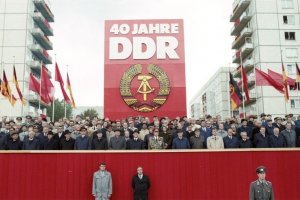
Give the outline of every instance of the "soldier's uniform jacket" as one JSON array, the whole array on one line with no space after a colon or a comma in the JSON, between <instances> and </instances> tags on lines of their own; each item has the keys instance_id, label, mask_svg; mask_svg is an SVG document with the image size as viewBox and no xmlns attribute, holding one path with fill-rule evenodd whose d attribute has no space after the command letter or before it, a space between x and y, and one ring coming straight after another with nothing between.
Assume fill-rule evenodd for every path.
<instances>
[{"instance_id":1,"label":"soldier's uniform jacket","mask_svg":"<svg viewBox=\"0 0 300 200\"><path fill-rule=\"evenodd\" d=\"M274 194L271 182L267 181L260 182L258 179L250 184L250 190L249 199L252 200L274 200Z\"/></svg>"},{"instance_id":2,"label":"soldier's uniform jacket","mask_svg":"<svg viewBox=\"0 0 300 200\"><path fill-rule=\"evenodd\" d=\"M151 137L149 140L149 146L148 144L149 149L164 149L164 142L163 137L158 137L158 139L155 139L155 137Z\"/></svg>"}]
</instances>

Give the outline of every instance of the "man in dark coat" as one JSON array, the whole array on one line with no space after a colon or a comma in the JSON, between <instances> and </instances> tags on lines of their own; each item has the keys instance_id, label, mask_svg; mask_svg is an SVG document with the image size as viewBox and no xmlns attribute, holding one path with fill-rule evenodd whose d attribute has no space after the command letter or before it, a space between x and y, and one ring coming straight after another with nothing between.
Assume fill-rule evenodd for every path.
<instances>
[{"instance_id":1,"label":"man in dark coat","mask_svg":"<svg viewBox=\"0 0 300 200\"><path fill-rule=\"evenodd\" d=\"M6 148L4 149L9 150L21 150L22 148L22 143L19 139L19 135L16 132L12 133L11 138L8 142L7 141Z\"/></svg>"},{"instance_id":2,"label":"man in dark coat","mask_svg":"<svg viewBox=\"0 0 300 200\"><path fill-rule=\"evenodd\" d=\"M287 146L286 141L283 135L279 132L279 127L278 129L277 127L273 129L274 133L275 134L270 135L269 138L269 144L271 148L280 148L285 147Z\"/></svg>"},{"instance_id":3,"label":"man in dark coat","mask_svg":"<svg viewBox=\"0 0 300 200\"><path fill-rule=\"evenodd\" d=\"M85 127L81 127L80 131L81 135L77 137L75 141L74 148L76 150L90 150L91 148L91 139L88 135L87 137L87 128Z\"/></svg>"},{"instance_id":4,"label":"man in dark coat","mask_svg":"<svg viewBox=\"0 0 300 200\"><path fill-rule=\"evenodd\" d=\"M35 136L35 132L32 130L30 130L28 134L28 138L24 138L23 144L23 148L21 149L26 150L38 150L40 149L40 145L39 138L38 140Z\"/></svg>"},{"instance_id":5,"label":"man in dark coat","mask_svg":"<svg viewBox=\"0 0 300 200\"><path fill-rule=\"evenodd\" d=\"M92 149L95 150L107 150L108 148L108 144L107 139L103 137L103 132L102 134L101 130L97 130L92 134L96 133L97 138L94 138L92 141Z\"/></svg>"},{"instance_id":6,"label":"man in dark coat","mask_svg":"<svg viewBox=\"0 0 300 200\"><path fill-rule=\"evenodd\" d=\"M259 166L258 168L257 166L256 172L258 176L258 179L250 184L249 199L250 200L274 200L274 194L272 184L271 182L265 180L266 174L266 168L263 166Z\"/></svg>"},{"instance_id":7,"label":"man in dark coat","mask_svg":"<svg viewBox=\"0 0 300 200\"><path fill-rule=\"evenodd\" d=\"M241 137L241 138L238 142L238 148L252 148L253 146L252 142L250 139L249 140L246 132L242 132L240 133Z\"/></svg>"},{"instance_id":8,"label":"man in dark coat","mask_svg":"<svg viewBox=\"0 0 300 200\"><path fill-rule=\"evenodd\" d=\"M132 181L132 186L134 193L134 200L148 200L148 191L150 187L150 181L148 177L149 176L144 175L143 172L143 168L139 166L137 169L137 174L133 176Z\"/></svg>"},{"instance_id":9,"label":"man in dark coat","mask_svg":"<svg viewBox=\"0 0 300 200\"><path fill-rule=\"evenodd\" d=\"M142 141L139 137L138 138L139 134L138 130L134 130L133 133L133 138L128 140L126 144L126 149L135 150L140 150L145 149L145 145L143 139Z\"/></svg>"},{"instance_id":10,"label":"man in dark coat","mask_svg":"<svg viewBox=\"0 0 300 200\"><path fill-rule=\"evenodd\" d=\"M268 148L269 146L269 137L270 136L266 135L266 128L262 126L260 129L260 133L257 133L254 138L254 141L253 141L257 149L258 148Z\"/></svg>"},{"instance_id":11,"label":"man in dark coat","mask_svg":"<svg viewBox=\"0 0 300 200\"><path fill-rule=\"evenodd\" d=\"M47 140L44 143L44 148L42 149L47 150L58 150L59 146L58 145L58 141L54 139L54 138L53 134L54 135L52 131L49 131L47 136Z\"/></svg>"},{"instance_id":12,"label":"man in dark coat","mask_svg":"<svg viewBox=\"0 0 300 200\"><path fill-rule=\"evenodd\" d=\"M230 127L228 130L228 135L223 138L224 146L224 148L238 148L238 138L234 136L233 135L233 131Z\"/></svg>"},{"instance_id":13,"label":"man in dark coat","mask_svg":"<svg viewBox=\"0 0 300 200\"><path fill-rule=\"evenodd\" d=\"M63 150L74 150L75 138L74 140L71 136L71 132L68 130L67 129L64 133L64 138L60 140L60 149Z\"/></svg>"}]
</instances>

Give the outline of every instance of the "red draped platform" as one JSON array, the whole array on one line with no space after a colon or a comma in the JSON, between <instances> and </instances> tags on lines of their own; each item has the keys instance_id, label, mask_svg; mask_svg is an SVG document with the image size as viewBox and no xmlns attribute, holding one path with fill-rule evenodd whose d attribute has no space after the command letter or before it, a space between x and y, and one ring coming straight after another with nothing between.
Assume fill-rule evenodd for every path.
<instances>
[{"instance_id":1,"label":"red draped platform","mask_svg":"<svg viewBox=\"0 0 300 200\"><path fill-rule=\"evenodd\" d=\"M259 165L267 166L267 179L273 183L276 200L299 200L300 168L300 151L296 149L290 150L285 149L275 150L266 149L262 150L252 150L200 151L150 151L137 152L121 151L86 151L74 152L68 151L12 152L4 151L0 152L0 200L86 200L93 199L91 193L93 172L97 170L99 162L103 161L107 162L107 169L112 173L113 183L113 193L112 200L123 200L132 199L131 178L139 165L143 166L145 174L149 175L152 186L150 190L150 200L241 200L248 199L249 183L256 179L255 168Z\"/></svg>"}]
</instances>

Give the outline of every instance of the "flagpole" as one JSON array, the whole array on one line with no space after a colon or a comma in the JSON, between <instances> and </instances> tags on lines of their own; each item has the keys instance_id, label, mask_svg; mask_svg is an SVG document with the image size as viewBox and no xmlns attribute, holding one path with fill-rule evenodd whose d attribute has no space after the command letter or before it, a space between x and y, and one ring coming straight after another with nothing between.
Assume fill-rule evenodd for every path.
<instances>
[{"instance_id":1,"label":"flagpole","mask_svg":"<svg viewBox=\"0 0 300 200\"><path fill-rule=\"evenodd\" d=\"M55 107L55 89L54 91L52 104L53 108L52 113L52 120L54 123L54 119ZM54 59L55 57L54 68L54 78L56 74L56 69L55 71L56 65L56 53L55 55ZM55 86L55 82L54 80L54 84Z\"/></svg>"},{"instance_id":2,"label":"flagpole","mask_svg":"<svg viewBox=\"0 0 300 200\"><path fill-rule=\"evenodd\" d=\"M66 119L66 101L64 101L64 107L65 111L64 109L65 113L64 111L64 116ZM68 64L67 66L67 75L68 73Z\"/></svg>"},{"instance_id":3,"label":"flagpole","mask_svg":"<svg viewBox=\"0 0 300 200\"><path fill-rule=\"evenodd\" d=\"M230 64L229 62L228 73L227 78L225 78L229 80L227 80L228 86L227 84L228 92L228 105L229 117L232 117L233 115L233 110L231 109L231 105L230 90L230 82L229 84L230 80L230 76L229 78L230 74Z\"/></svg>"},{"instance_id":4,"label":"flagpole","mask_svg":"<svg viewBox=\"0 0 300 200\"><path fill-rule=\"evenodd\" d=\"M38 114L40 112L41 108L41 99L42 93L41 95L42 85L42 72L43 62L41 59L41 65L40 69L41 67L40 72L40 82L39 95L40 99L39 97L39 103Z\"/></svg>"},{"instance_id":5,"label":"flagpole","mask_svg":"<svg viewBox=\"0 0 300 200\"><path fill-rule=\"evenodd\" d=\"M255 71L256 67L255 67L256 65L254 57L253 60L253 66L254 68L253 68L255 80L255 92L256 106L256 112L257 118L259 116L258 107L258 90L256 80L256 69Z\"/></svg>"},{"instance_id":6,"label":"flagpole","mask_svg":"<svg viewBox=\"0 0 300 200\"><path fill-rule=\"evenodd\" d=\"M243 111L243 118L246 118L245 108L244 93L244 85L243 81L244 82L242 70L243 70L242 67L243 67L242 52L240 52L240 67L241 75L242 81L241 79L242 83L242 89L241 87L242 91L242 103L243 109L242 107Z\"/></svg>"},{"instance_id":7,"label":"flagpole","mask_svg":"<svg viewBox=\"0 0 300 200\"><path fill-rule=\"evenodd\" d=\"M286 98L287 91L285 91L284 95L285 109L285 114L287 114L287 105L285 104L287 104L286 100L287 96ZM280 53L281 51L280 55L281 59L282 71L284 68L284 67L282 55L283 50L281 48L280 51L281 49ZM285 88L288 90L288 87ZM285 85L284 82L283 85ZM283 71L282 72L283 74Z\"/></svg>"}]
</instances>

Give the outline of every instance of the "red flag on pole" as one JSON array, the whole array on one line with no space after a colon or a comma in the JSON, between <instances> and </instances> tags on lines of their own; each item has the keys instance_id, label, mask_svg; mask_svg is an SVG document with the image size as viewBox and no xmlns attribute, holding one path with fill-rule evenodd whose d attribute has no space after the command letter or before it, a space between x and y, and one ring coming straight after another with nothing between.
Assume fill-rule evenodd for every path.
<instances>
[{"instance_id":1,"label":"red flag on pole","mask_svg":"<svg viewBox=\"0 0 300 200\"><path fill-rule=\"evenodd\" d=\"M276 81L281 84L282 82L282 74L275 72L269 69L268 68L268 73L270 77L271 77ZM294 87L295 87L295 79L293 79L289 77L287 77L287 81L289 86Z\"/></svg>"},{"instance_id":2,"label":"red flag on pole","mask_svg":"<svg viewBox=\"0 0 300 200\"><path fill-rule=\"evenodd\" d=\"M64 84L59 68L56 62L55 67L55 81L59 82L60 84L61 90L64 97L65 102L69 103L67 104L72 104L72 103L66 92L64 88Z\"/></svg>"},{"instance_id":3,"label":"red flag on pole","mask_svg":"<svg viewBox=\"0 0 300 200\"><path fill-rule=\"evenodd\" d=\"M26 104L25 99L24 99L21 91L19 85L17 78L15 66L13 66L13 80L16 87L16 89L18 93L20 99L24 107Z\"/></svg>"},{"instance_id":4,"label":"red flag on pole","mask_svg":"<svg viewBox=\"0 0 300 200\"><path fill-rule=\"evenodd\" d=\"M40 89L40 84L38 80L36 80L36 78L31 74L30 73L29 82L29 90L33 91L39 94L40 96L39 92L40 94L39 87Z\"/></svg>"},{"instance_id":5,"label":"red flag on pole","mask_svg":"<svg viewBox=\"0 0 300 200\"><path fill-rule=\"evenodd\" d=\"M76 106L73 96L71 85L70 80L67 72L67 87L69 91L71 99L73 109L74 108L76 108Z\"/></svg>"},{"instance_id":6,"label":"red flag on pole","mask_svg":"<svg viewBox=\"0 0 300 200\"><path fill-rule=\"evenodd\" d=\"M272 86L277 90L282 93L284 92L283 87L283 85L282 84L277 82L267 74L264 72L256 68L255 69L256 81L256 85L259 86Z\"/></svg>"},{"instance_id":7,"label":"red flag on pole","mask_svg":"<svg viewBox=\"0 0 300 200\"><path fill-rule=\"evenodd\" d=\"M49 104L53 101L54 95L54 87L50 79L48 73L48 69L47 71L46 67L42 66L41 79L41 98L44 99L44 103Z\"/></svg>"},{"instance_id":8,"label":"red flag on pole","mask_svg":"<svg viewBox=\"0 0 300 200\"><path fill-rule=\"evenodd\" d=\"M287 77L284 66L283 62L282 64L282 78L284 89L284 93L285 101L288 102L289 98L288 86L288 82Z\"/></svg>"},{"instance_id":9,"label":"red flag on pole","mask_svg":"<svg viewBox=\"0 0 300 200\"><path fill-rule=\"evenodd\" d=\"M243 85L243 90L245 94L246 100L246 102L250 101L249 91L248 86L248 82L247 75L243 66L241 64L241 70Z\"/></svg>"}]
</instances>

